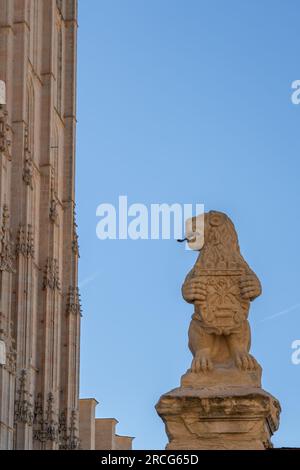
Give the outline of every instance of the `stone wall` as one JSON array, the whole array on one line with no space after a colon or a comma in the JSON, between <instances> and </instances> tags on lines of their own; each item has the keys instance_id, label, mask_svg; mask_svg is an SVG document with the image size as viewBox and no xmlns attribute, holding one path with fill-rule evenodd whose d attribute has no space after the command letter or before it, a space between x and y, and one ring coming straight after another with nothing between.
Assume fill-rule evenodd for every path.
<instances>
[{"instance_id":1,"label":"stone wall","mask_svg":"<svg viewBox=\"0 0 300 470\"><path fill-rule=\"evenodd\" d=\"M0 449L69 449L78 447L78 398L80 311L77 277L78 250L75 217L74 177L75 173L76 77L77 0L0 0L0 78L6 85L6 95L4 100L2 88L0 104L0 317L0 338L3 357L0 366Z\"/></svg>"},{"instance_id":2,"label":"stone wall","mask_svg":"<svg viewBox=\"0 0 300 470\"><path fill-rule=\"evenodd\" d=\"M132 445L133 437L116 435L116 426L119 422L114 418L95 418L95 410L98 403L94 398L89 399L80 399L80 442L81 440L80 448L86 450L132 450Z\"/></svg>"}]
</instances>

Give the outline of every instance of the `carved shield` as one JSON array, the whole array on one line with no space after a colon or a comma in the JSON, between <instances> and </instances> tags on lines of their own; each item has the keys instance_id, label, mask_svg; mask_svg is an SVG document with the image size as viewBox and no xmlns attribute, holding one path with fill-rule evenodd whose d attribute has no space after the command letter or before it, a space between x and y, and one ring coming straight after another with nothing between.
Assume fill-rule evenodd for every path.
<instances>
[{"instance_id":1,"label":"carved shield","mask_svg":"<svg viewBox=\"0 0 300 470\"><path fill-rule=\"evenodd\" d=\"M243 273L241 270L202 270L196 274L203 277L202 283L206 286L207 297L205 301L195 303L195 313L199 315L203 323L208 327L214 327L219 334L228 334L237 329L242 322L247 318L250 304L249 300L245 300L241 297L240 288L240 278Z\"/></svg>"}]
</instances>

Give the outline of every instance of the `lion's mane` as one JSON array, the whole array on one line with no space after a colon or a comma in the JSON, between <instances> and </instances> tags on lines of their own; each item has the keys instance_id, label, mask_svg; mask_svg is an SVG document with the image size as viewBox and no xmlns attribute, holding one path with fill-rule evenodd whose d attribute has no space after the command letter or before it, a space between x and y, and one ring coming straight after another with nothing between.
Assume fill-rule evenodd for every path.
<instances>
[{"instance_id":1,"label":"lion's mane","mask_svg":"<svg viewBox=\"0 0 300 470\"><path fill-rule=\"evenodd\" d=\"M196 269L239 269L248 270L250 269L240 252L237 234L233 224L229 217L224 213L215 211L211 211L205 214L204 221L204 245L196 263Z\"/></svg>"}]
</instances>

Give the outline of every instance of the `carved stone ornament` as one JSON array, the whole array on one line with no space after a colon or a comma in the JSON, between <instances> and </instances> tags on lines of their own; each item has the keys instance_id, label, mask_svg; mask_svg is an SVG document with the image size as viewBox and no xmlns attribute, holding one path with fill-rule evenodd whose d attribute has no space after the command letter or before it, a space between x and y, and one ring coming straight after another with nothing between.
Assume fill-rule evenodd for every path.
<instances>
[{"instance_id":1,"label":"carved stone ornament","mask_svg":"<svg viewBox=\"0 0 300 470\"><path fill-rule=\"evenodd\" d=\"M28 129L26 126L25 130L24 147L24 163L23 176L23 180L27 186L29 186L32 191L33 189L34 167L33 161L29 147L28 136Z\"/></svg>"},{"instance_id":2,"label":"carved stone ornament","mask_svg":"<svg viewBox=\"0 0 300 470\"><path fill-rule=\"evenodd\" d=\"M22 423L27 424L31 426L33 422L34 415L33 410L32 396L28 390L28 381L27 370L23 369L20 374L19 380L17 382L16 396L15 405L15 414L14 418L16 423Z\"/></svg>"},{"instance_id":3,"label":"carved stone ornament","mask_svg":"<svg viewBox=\"0 0 300 470\"><path fill-rule=\"evenodd\" d=\"M71 314L76 316L79 315L81 316L81 309L80 296L78 287L71 287L69 288L69 292L67 295L67 300L66 311L67 315Z\"/></svg>"},{"instance_id":4,"label":"carved stone ornament","mask_svg":"<svg viewBox=\"0 0 300 470\"><path fill-rule=\"evenodd\" d=\"M59 426L59 448L62 450L74 450L79 449L80 441L78 435L79 435L78 422L78 413L73 409L70 414L69 427L67 421L67 411L63 410L60 415Z\"/></svg>"},{"instance_id":5,"label":"carved stone ornament","mask_svg":"<svg viewBox=\"0 0 300 470\"><path fill-rule=\"evenodd\" d=\"M12 241L11 231L9 227L9 212L8 207L5 203L2 210L2 222L0 228L0 271L6 271L11 273L15 273L14 264L13 245Z\"/></svg>"},{"instance_id":6,"label":"carved stone ornament","mask_svg":"<svg viewBox=\"0 0 300 470\"><path fill-rule=\"evenodd\" d=\"M15 340L13 336L13 322L8 320L7 315L0 311L0 339L5 342L5 348L6 352L5 363L3 366L10 374L15 374L16 368L16 355Z\"/></svg>"},{"instance_id":7,"label":"carved stone ornament","mask_svg":"<svg viewBox=\"0 0 300 470\"><path fill-rule=\"evenodd\" d=\"M77 255L79 258L80 256L79 251L79 247L77 229L76 216L75 209L73 212L73 234L72 245L72 249L75 255Z\"/></svg>"},{"instance_id":8,"label":"carved stone ornament","mask_svg":"<svg viewBox=\"0 0 300 470\"><path fill-rule=\"evenodd\" d=\"M58 202L55 196L54 195L50 202L50 204L49 217L52 223L57 223L58 221L58 209L57 211Z\"/></svg>"},{"instance_id":9,"label":"carved stone ornament","mask_svg":"<svg viewBox=\"0 0 300 470\"><path fill-rule=\"evenodd\" d=\"M59 269L58 263L57 259L48 258L44 269L43 288L46 289L48 288L52 290L60 290Z\"/></svg>"},{"instance_id":10,"label":"carved stone ornament","mask_svg":"<svg viewBox=\"0 0 300 470\"><path fill-rule=\"evenodd\" d=\"M29 223L27 226L20 224L17 234L16 245L16 252L17 256L22 255L28 258L33 258L34 256L34 242L32 226Z\"/></svg>"},{"instance_id":11,"label":"carved stone ornament","mask_svg":"<svg viewBox=\"0 0 300 470\"><path fill-rule=\"evenodd\" d=\"M11 147L10 128L8 124L8 113L5 108L4 106L0 105L0 152L8 158L8 160L11 160Z\"/></svg>"},{"instance_id":12,"label":"carved stone ornament","mask_svg":"<svg viewBox=\"0 0 300 470\"><path fill-rule=\"evenodd\" d=\"M49 392L47 398L46 406L44 410L43 404L42 395L38 394L35 404L34 417L34 427L33 438L43 443L49 441L57 443L59 442L59 424L56 411L55 413L55 404L53 392Z\"/></svg>"},{"instance_id":13,"label":"carved stone ornament","mask_svg":"<svg viewBox=\"0 0 300 470\"><path fill-rule=\"evenodd\" d=\"M191 249L201 252L195 264L187 276L182 287L182 294L185 300L195 307L189 329L189 347L193 356L191 367L182 377L180 387L162 396L155 408L164 421L169 439L168 449L263 449L272 445L270 439L279 425L280 403L261 388L261 367L250 353L250 328L248 317L251 302L262 293L260 281L241 255L236 232L233 224L227 215L220 212L212 211L188 220L186 224L186 239Z\"/></svg>"}]
</instances>

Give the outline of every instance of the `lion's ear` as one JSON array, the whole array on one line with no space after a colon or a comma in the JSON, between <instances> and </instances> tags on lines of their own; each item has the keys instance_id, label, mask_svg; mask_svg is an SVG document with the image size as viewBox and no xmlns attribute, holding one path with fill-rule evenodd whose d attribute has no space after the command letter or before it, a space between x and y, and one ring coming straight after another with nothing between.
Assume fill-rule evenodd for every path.
<instances>
[{"instance_id":1,"label":"lion's ear","mask_svg":"<svg viewBox=\"0 0 300 470\"><path fill-rule=\"evenodd\" d=\"M215 227L220 226L224 224L227 218L228 217L224 214L220 212L214 211L210 211L209 214L209 223L210 225Z\"/></svg>"}]
</instances>

